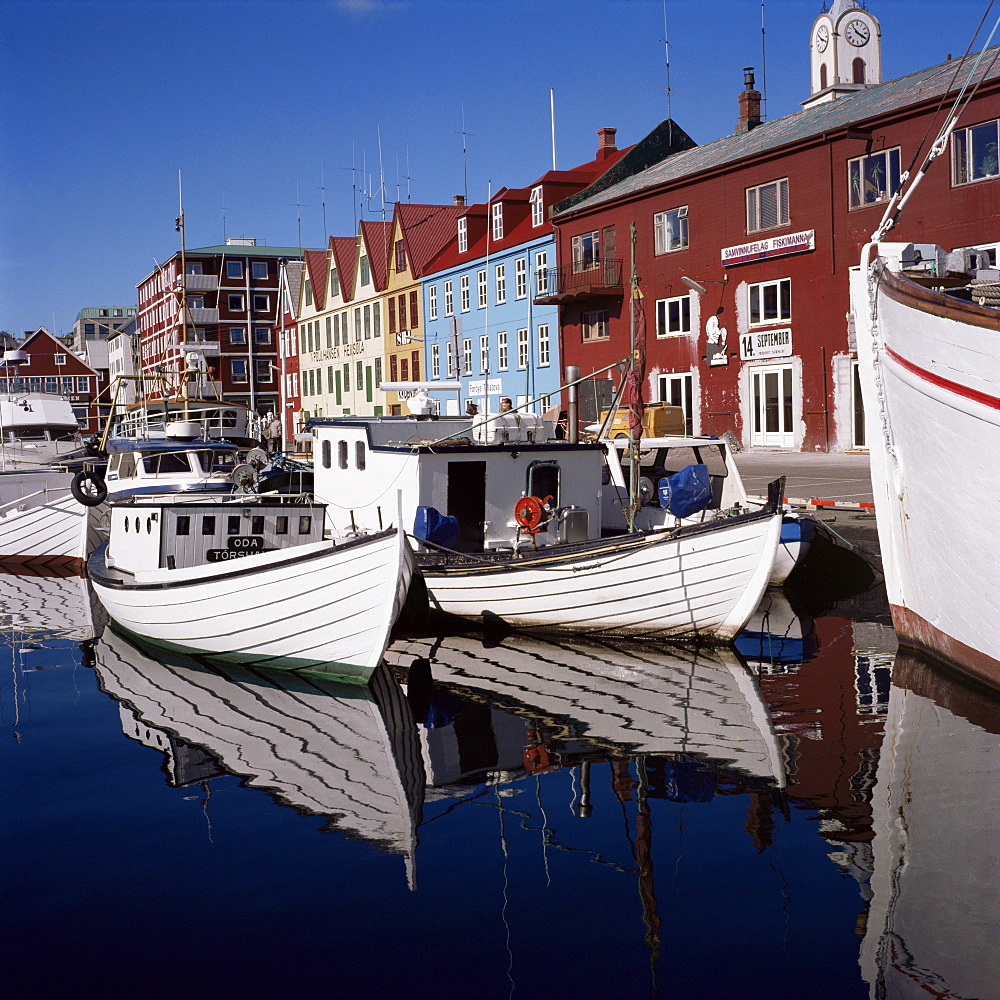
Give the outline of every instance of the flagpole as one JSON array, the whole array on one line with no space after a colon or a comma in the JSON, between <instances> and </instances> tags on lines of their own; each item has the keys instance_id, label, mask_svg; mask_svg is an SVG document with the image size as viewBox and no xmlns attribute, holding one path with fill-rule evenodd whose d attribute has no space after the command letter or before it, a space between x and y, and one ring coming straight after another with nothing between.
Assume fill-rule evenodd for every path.
<instances>
[{"instance_id":1,"label":"flagpole","mask_svg":"<svg viewBox=\"0 0 1000 1000\"><path fill-rule=\"evenodd\" d=\"M629 511L627 523L629 532L635 531L635 517L639 504L639 451L634 414L639 401L633 396L631 403L629 449L630 482L629 499ZM630 223L630 261L631 267L629 305L630 327L630 363L634 393L639 393L641 388L636 382L636 325L635 321L636 295L638 285L635 262L636 228L634 221Z\"/></svg>"}]
</instances>

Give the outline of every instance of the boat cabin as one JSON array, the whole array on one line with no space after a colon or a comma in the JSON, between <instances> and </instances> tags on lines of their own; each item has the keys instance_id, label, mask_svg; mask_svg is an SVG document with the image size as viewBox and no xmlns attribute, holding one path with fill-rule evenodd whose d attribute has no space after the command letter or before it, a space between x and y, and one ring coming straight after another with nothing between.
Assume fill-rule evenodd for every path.
<instances>
[{"instance_id":1,"label":"boat cabin","mask_svg":"<svg viewBox=\"0 0 1000 1000\"><path fill-rule=\"evenodd\" d=\"M180 501L151 501L136 497L112 505L106 565L110 568L133 574L161 570L184 569L234 560L250 555L322 541L324 529L324 504L298 502L296 498L273 495L266 498L240 497L225 501L208 498Z\"/></svg>"},{"instance_id":2,"label":"boat cabin","mask_svg":"<svg viewBox=\"0 0 1000 1000\"><path fill-rule=\"evenodd\" d=\"M149 494L191 490L225 492L233 491L233 474L240 462L239 450L236 445L217 442L201 441L195 444L166 441L141 441L125 439L112 439L107 442L108 461L105 478L110 495Z\"/></svg>"},{"instance_id":3,"label":"boat cabin","mask_svg":"<svg viewBox=\"0 0 1000 1000\"><path fill-rule=\"evenodd\" d=\"M327 504L332 528L378 531L395 521L397 491L401 491L405 530L450 549L468 553L578 541L601 536L603 445L590 442L575 444L555 439L555 426L537 416L511 413L492 419L411 416L371 418L351 417L314 419L314 493ZM536 524L521 524L515 508L524 497L536 497L543 505Z\"/></svg>"},{"instance_id":4,"label":"boat cabin","mask_svg":"<svg viewBox=\"0 0 1000 1000\"><path fill-rule=\"evenodd\" d=\"M69 400L49 393L14 393L0 397L0 437L2 441L4 460L17 463L19 459L33 466L80 455L84 450L77 419Z\"/></svg>"}]
</instances>

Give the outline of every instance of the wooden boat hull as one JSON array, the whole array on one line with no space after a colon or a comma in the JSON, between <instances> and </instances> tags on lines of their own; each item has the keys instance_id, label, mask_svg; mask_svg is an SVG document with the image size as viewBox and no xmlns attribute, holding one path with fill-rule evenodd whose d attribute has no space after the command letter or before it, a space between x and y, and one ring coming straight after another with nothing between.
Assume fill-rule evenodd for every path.
<instances>
[{"instance_id":1,"label":"wooden boat hull","mask_svg":"<svg viewBox=\"0 0 1000 1000\"><path fill-rule=\"evenodd\" d=\"M101 546L90 559L88 569L94 589L115 624L145 642L186 653L198 653L265 668L314 671L333 678L367 682L382 657L392 627L404 601L412 569L412 558L400 531L392 530L339 543L325 541L254 555L227 563L142 574L142 582L123 572L106 567L106 546Z\"/></svg>"},{"instance_id":2,"label":"wooden boat hull","mask_svg":"<svg viewBox=\"0 0 1000 1000\"><path fill-rule=\"evenodd\" d=\"M74 499L69 488L72 476L58 469L54 471L4 474L0 481L0 558L7 566L46 563L55 570L83 572L88 554L97 543L97 518L91 509L83 506Z\"/></svg>"},{"instance_id":3,"label":"wooden boat hull","mask_svg":"<svg viewBox=\"0 0 1000 1000\"><path fill-rule=\"evenodd\" d=\"M879 262L875 302L876 322L872 324L870 294L863 272L855 278L854 296L860 373L865 400L875 506L887 590L894 625L900 640L1000 688L1000 630L996 625L995 577L1000 560L1000 534L996 531L999 485L995 458L1000 451L1000 311L957 301L891 272Z\"/></svg>"},{"instance_id":4,"label":"wooden boat hull","mask_svg":"<svg viewBox=\"0 0 1000 1000\"><path fill-rule=\"evenodd\" d=\"M731 519L700 528L683 529L680 533L661 532L588 542L576 551L541 553L539 558L513 558L487 566L441 568L419 562L431 604L442 611L472 619L494 616L511 625L527 629L598 635L619 635L652 638L697 638L715 641L731 641L754 611L769 581L783 521L780 512Z\"/></svg>"}]
</instances>

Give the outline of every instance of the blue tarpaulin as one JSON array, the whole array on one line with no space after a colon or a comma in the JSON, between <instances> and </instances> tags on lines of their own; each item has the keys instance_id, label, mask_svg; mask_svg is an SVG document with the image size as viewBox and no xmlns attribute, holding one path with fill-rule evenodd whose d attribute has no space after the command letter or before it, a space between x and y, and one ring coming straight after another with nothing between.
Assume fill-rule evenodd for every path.
<instances>
[{"instance_id":1,"label":"blue tarpaulin","mask_svg":"<svg viewBox=\"0 0 1000 1000\"><path fill-rule=\"evenodd\" d=\"M436 508L428 506L417 506L413 535L418 538L446 548L452 547L458 539L459 533L459 525L457 520L454 516L441 514Z\"/></svg>"},{"instance_id":2,"label":"blue tarpaulin","mask_svg":"<svg viewBox=\"0 0 1000 1000\"><path fill-rule=\"evenodd\" d=\"M682 518L687 517L707 507L712 498L712 488L707 466L703 464L695 464L687 466L676 473L660 480L658 486L660 505L670 511L675 517Z\"/></svg>"}]
</instances>

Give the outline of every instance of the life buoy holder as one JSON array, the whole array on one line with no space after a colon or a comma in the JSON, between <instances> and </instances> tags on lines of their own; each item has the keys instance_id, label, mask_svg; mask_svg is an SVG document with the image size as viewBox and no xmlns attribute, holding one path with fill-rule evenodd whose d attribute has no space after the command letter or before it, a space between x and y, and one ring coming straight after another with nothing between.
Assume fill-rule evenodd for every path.
<instances>
[{"instance_id":1,"label":"life buoy holder","mask_svg":"<svg viewBox=\"0 0 1000 1000\"><path fill-rule=\"evenodd\" d=\"M74 476L70 486L71 494L80 504L89 507L97 507L107 499L108 491L104 478L98 473L86 470L81 470Z\"/></svg>"},{"instance_id":2,"label":"life buoy holder","mask_svg":"<svg viewBox=\"0 0 1000 1000\"><path fill-rule=\"evenodd\" d=\"M549 513L545 505L548 501L553 499L551 495L543 499L533 496L523 496L515 503L514 516L519 528L530 534L537 533L548 519Z\"/></svg>"}]
</instances>

